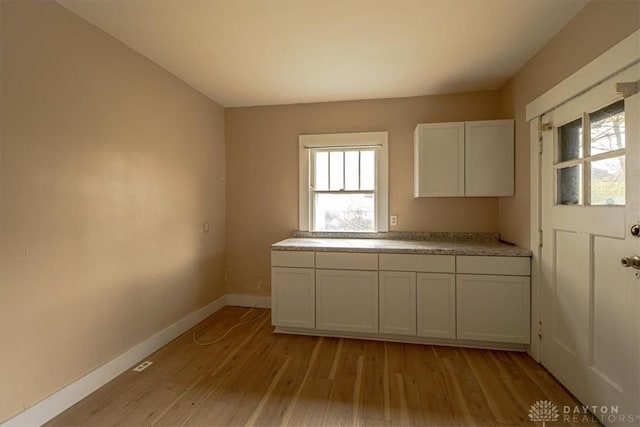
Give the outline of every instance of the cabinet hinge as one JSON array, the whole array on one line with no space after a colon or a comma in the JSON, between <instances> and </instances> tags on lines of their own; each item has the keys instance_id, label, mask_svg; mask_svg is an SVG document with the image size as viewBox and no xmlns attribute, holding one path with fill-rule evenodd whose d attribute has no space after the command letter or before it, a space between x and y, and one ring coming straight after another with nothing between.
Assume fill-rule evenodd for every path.
<instances>
[{"instance_id":1,"label":"cabinet hinge","mask_svg":"<svg viewBox=\"0 0 640 427\"><path fill-rule=\"evenodd\" d=\"M543 139L541 136L539 139L539 154L543 154Z\"/></svg>"},{"instance_id":2,"label":"cabinet hinge","mask_svg":"<svg viewBox=\"0 0 640 427\"><path fill-rule=\"evenodd\" d=\"M538 235L538 245L539 247L543 247L543 231L541 230L539 230Z\"/></svg>"}]
</instances>

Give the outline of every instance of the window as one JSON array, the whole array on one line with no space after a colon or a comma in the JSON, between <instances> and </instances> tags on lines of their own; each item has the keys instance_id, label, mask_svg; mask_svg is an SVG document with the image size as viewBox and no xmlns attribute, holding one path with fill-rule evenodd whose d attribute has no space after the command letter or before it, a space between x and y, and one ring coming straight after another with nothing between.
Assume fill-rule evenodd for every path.
<instances>
[{"instance_id":1,"label":"window","mask_svg":"<svg viewBox=\"0 0 640 427\"><path fill-rule=\"evenodd\" d=\"M299 135L300 171L299 185L300 213L299 229L305 231L366 232L388 231L388 166L387 162L388 132L368 132L362 133L308 135Z\"/></svg>"},{"instance_id":2,"label":"window","mask_svg":"<svg viewBox=\"0 0 640 427\"><path fill-rule=\"evenodd\" d=\"M624 101L621 100L597 111L585 114L582 118L573 121L558 128L558 140L555 165L557 185L556 204L563 205L625 205L625 120Z\"/></svg>"}]
</instances>

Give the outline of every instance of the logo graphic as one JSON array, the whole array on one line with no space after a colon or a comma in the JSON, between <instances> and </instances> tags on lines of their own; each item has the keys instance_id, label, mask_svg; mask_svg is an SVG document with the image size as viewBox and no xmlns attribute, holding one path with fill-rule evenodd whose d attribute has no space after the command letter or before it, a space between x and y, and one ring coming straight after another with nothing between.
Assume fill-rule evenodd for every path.
<instances>
[{"instance_id":1,"label":"logo graphic","mask_svg":"<svg viewBox=\"0 0 640 427\"><path fill-rule=\"evenodd\" d=\"M542 426L545 427L545 423L549 421L550 422L557 421L559 417L559 413L557 408L555 404L550 401L546 400L539 400L534 403L530 408L528 417L531 421L538 422L542 422Z\"/></svg>"}]
</instances>

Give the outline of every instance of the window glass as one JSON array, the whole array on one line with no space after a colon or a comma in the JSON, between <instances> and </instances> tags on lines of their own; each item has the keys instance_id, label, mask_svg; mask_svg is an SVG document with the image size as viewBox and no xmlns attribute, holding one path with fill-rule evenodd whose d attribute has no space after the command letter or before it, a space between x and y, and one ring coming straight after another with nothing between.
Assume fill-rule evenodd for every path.
<instances>
[{"instance_id":1,"label":"window glass","mask_svg":"<svg viewBox=\"0 0 640 427\"><path fill-rule=\"evenodd\" d=\"M314 227L316 231L375 231L375 206L374 195L370 193L315 193Z\"/></svg>"},{"instance_id":2,"label":"window glass","mask_svg":"<svg viewBox=\"0 0 640 427\"><path fill-rule=\"evenodd\" d=\"M345 190L351 191L354 190L359 190L359 151L345 151Z\"/></svg>"},{"instance_id":3,"label":"window glass","mask_svg":"<svg viewBox=\"0 0 640 427\"><path fill-rule=\"evenodd\" d=\"M360 158L360 180L361 190L375 190L375 154L373 150L368 150L366 151L361 151Z\"/></svg>"},{"instance_id":4,"label":"window glass","mask_svg":"<svg viewBox=\"0 0 640 427\"><path fill-rule=\"evenodd\" d=\"M625 124L624 101L619 101L600 110L590 114L590 155L596 155L625 148Z\"/></svg>"},{"instance_id":5,"label":"window glass","mask_svg":"<svg viewBox=\"0 0 640 427\"><path fill-rule=\"evenodd\" d=\"M558 189L557 204L566 205L577 205L582 204L582 164L571 167L562 168L557 170L557 187Z\"/></svg>"},{"instance_id":6,"label":"window glass","mask_svg":"<svg viewBox=\"0 0 640 427\"><path fill-rule=\"evenodd\" d=\"M328 182L329 164L328 162L329 154L328 152L317 152L315 155L315 159L314 172L315 170L314 185L316 190L328 190L329 188Z\"/></svg>"},{"instance_id":7,"label":"window glass","mask_svg":"<svg viewBox=\"0 0 640 427\"><path fill-rule=\"evenodd\" d=\"M329 190L335 191L344 190L344 151L330 151L329 154Z\"/></svg>"},{"instance_id":8,"label":"window glass","mask_svg":"<svg viewBox=\"0 0 640 427\"><path fill-rule=\"evenodd\" d=\"M591 162L591 191L590 196L592 205L625 205L625 156L620 156Z\"/></svg>"},{"instance_id":9,"label":"window glass","mask_svg":"<svg viewBox=\"0 0 640 427\"><path fill-rule=\"evenodd\" d=\"M562 162L577 159L582 157L583 149L582 126L582 119L578 119L559 127L558 162Z\"/></svg>"}]
</instances>

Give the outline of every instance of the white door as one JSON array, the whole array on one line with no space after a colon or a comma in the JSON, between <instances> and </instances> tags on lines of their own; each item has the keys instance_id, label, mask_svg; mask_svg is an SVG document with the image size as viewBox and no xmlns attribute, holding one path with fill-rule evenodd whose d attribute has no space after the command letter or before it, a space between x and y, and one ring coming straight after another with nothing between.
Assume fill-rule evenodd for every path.
<instances>
[{"instance_id":1,"label":"white door","mask_svg":"<svg viewBox=\"0 0 640 427\"><path fill-rule=\"evenodd\" d=\"M640 80L640 67L635 66L562 105L540 119L542 123L551 123L551 129L543 132L543 153L541 159L541 197L543 240L541 263L541 324L540 360L583 404L598 406L593 412L607 425L636 425L640 421L640 281L636 276L640 270L623 267L621 260L640 254L640 238L631 234L632 225L640 223L640 108L637 94L624 99L615 91L615 82L634 82ZM626 416L636 416L632 424ZM617 414L610 414L615 407Z\"/></svg>"}]
</instances>

